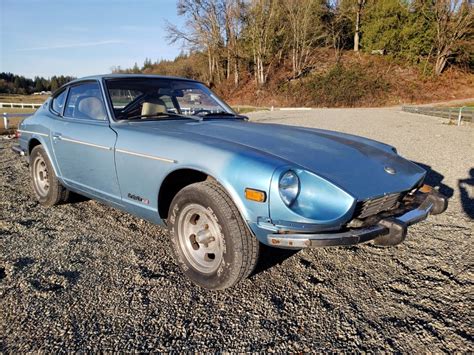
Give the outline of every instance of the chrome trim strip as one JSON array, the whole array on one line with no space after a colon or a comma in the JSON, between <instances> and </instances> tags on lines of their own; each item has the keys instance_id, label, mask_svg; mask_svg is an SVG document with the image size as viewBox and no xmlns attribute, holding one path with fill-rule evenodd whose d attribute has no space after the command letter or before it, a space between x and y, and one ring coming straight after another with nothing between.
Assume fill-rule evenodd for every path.
<instances>
[{"instance_id":1,"label":"chrome trim strip","mask_svg":"<svg viewBox=\"0 0 474 355\"><path fill-rule=\"evenodd\" d=\"M177 163L177 161L176 160L158 157L145 154L133 152L125 150L120 149L116 149L116 152L118 152L136 156L147 158L151 159L165 162L170 163Z\"/></svg>"},{"instance_id":2,"label":"chrome trim strip","mask_svg":"<svg viewBox=\"0 0 474 355\"><path fill-rule=\"evenodd\" d=\"M23 130L18 130L18 132L23 133L35 134L46 137L49 137L49 135L47 134L31 131Z\"/></svg>"},{"instance_id":3,"label":"chrome trim strip","mask_svg":"<svg viewBox=\"0 0 474 355\"><path fill-rule=\"evenodd\" d=\"M74 143L80 144L88 146L102 149L107 150L113 150L111 149L113 148L104 146L86 142L76 140L63 137L62 137L58 139L69 142Z\"/></svg>"}]
</instances>

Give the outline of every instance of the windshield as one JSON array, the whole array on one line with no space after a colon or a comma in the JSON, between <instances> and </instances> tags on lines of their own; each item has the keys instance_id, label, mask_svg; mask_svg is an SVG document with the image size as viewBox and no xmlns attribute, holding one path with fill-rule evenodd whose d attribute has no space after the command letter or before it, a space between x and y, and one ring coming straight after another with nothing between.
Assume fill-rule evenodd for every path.
<instances>
[{"instance_id":1,"label":"windshield","mask_svg":"<svg viewBox=\"0 0 474 355\"><path fill-rule=\"evenodd\" d=\"M106 84L116 120L146 120L169 119L187 119L191 118L200 120L204 117L240 117L226 104L204 85L198 82L163 78L138 78L107 79Z\"/></svg>"}]
</instances>

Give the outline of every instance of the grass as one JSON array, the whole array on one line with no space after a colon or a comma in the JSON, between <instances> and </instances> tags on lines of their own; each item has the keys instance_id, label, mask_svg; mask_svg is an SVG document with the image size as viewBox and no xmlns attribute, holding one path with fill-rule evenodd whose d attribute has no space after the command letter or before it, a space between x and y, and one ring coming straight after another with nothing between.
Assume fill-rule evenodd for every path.
<instances>
[{"instance_id":1,"label":"grass","mask_svg":"<svg viewBox=\"0 0 474 355\"><path fill-rule=\"evenodd\" d=\"M19 108L7 108L4 107L0 108L0 114L6 113L11 114L21 114L32 113L36 111L36 109L30 108L23 108L25 109Z\"/></svg>"},{"instance_id":2,"label":"grass","mask_svg":"<svg viewBox=\"0 0 474 355\"><path fill-rule=\"evenodd\" d=\"M6 94L0 94L0 102L11 103L31 103L40 104L44 102L49 96L50 95L28 95Z\"/></svg>"},{"instance_id":3,"label":"grass","mask_svg":"<svg viewBox=\"0 0 474 355\"><path fill-rule=\"evenodd\" d=\"M265 107L248 106L242 105L233 105L232 108L235 112L242 114L244 114L257 111L269 111L269 108Z\"/></svg>"},{"instance_id":4,"label":"grass","mask_svg":"<svg viewBox=\"0 0 474 355\"><path fill-rule=\"evenodd\" d=\"M457 103L453 106L452 104L446 103L437 105L438 107L455 108L459 109L459 108L463 107L467 107L474 108L474 101L464 101L466 102L461 101L460 103Z\"/></svg>"},{"instance_id":5,"label":"grass","mask_svg":"<svg viewBox=\"0 0 474 355\"><path fill-rule=\"evenodd\" d=\"M13 108L0 108L0 134L11 133L12 133L13 130L17 128L19 124L25 117L12 117L8 118L8 125L9 129L5 130L4 126L3 117L3 113L14 114L28 114L33 113L37 110L36 109L28 108L29 109Z\"/></svg>"}]
</instances>

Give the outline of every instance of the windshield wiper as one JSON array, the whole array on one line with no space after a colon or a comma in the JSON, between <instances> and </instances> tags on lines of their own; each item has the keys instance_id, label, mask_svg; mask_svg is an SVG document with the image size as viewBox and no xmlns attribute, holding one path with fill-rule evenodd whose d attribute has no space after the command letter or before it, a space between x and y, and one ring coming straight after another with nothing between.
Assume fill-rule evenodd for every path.
<instances>
[{"instance_id":1,"label":"windshield wiper","mask_svg":"<svg viewBox=\"0 0 474 355\"><path fill-rule=\"evenodd\" d=\"M223 112L223 111L221 112L213 112L206 114L203 116L201 117L211 117L226 116L230 116L239 118L244 119L246 119L246 116L244 116L227 112Z\"/></svg>"},{"instance_id":2,"label":"windshield wiper","mask_svg":"<svg viewBox=\"0 0 474 355\"><path fill-rule=\"evenodd\" d=\"M124 120L128 120L141 119L157 118L165 116L173 117L177 117L191 119L199 121L202 121L202 116L201 118L193 116L189 116L175 113L165 112L161 112L163 113L159 113L150 115L138 115L129 117Z\"/></svg>"}]
</instances>

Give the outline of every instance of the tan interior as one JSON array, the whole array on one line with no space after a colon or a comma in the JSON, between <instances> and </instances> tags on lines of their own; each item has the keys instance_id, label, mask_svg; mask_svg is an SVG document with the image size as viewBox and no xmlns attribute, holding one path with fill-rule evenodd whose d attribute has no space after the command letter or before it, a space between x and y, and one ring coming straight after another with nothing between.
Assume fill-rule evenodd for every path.
<instances>
[{"instance_id":1,"label":"tan interior","mask_svg":"<svg viewBox=\"0 0 474 355\"><path fill-rule=\"evenodd\" d=\"M160 99L158 98L153 98L155 99L150 99L142 104L142 109L141 114L142 116L146 116L155 115L161 113L165 113L167 112L165 103Z\"/></svg>"}]
</instances>

